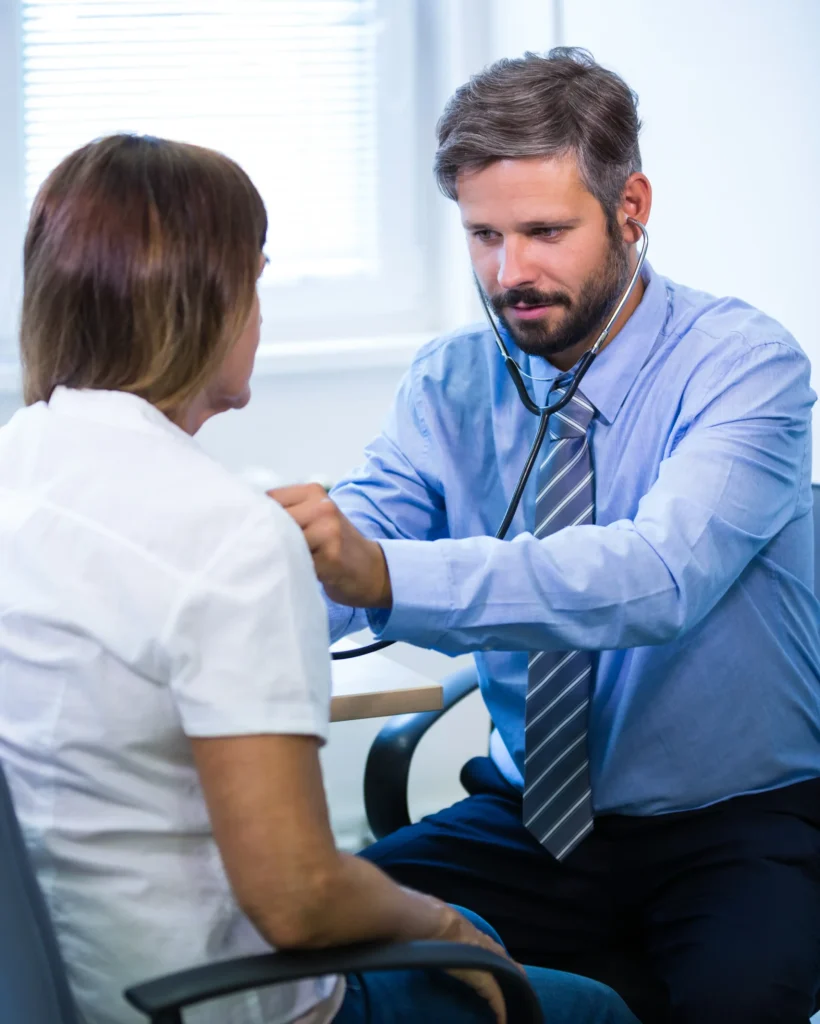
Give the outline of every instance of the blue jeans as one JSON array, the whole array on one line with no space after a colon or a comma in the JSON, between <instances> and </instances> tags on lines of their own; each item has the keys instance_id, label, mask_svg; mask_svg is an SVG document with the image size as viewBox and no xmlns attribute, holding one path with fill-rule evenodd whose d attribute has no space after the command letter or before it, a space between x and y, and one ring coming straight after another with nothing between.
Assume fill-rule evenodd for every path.
<instances>
[{"instance_id":1,"label":"blue jeans","mask_svg":"<svg viewBox=\"0 0 820 1024\"><path fill-rule=\"evenodd\" d=\"M495 1019L488 1005L469 987L441 971L433 970L375 972L347 977L347 993L333 1024L418 1024L422 1019L434 1024L493 1024ZM615 992L602 984L576 975L528 966L525 971L543 1009L545 1021L551 1024L640 1024ZM500 943L499 937L485 921L468 911L458 908L474 925Z\"/></svg>"}]
</instances>

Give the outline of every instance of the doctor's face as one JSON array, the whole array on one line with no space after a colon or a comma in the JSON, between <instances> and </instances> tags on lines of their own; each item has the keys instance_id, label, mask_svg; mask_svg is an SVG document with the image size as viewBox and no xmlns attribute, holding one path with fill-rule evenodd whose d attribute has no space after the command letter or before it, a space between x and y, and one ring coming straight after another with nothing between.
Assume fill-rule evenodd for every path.
<instances>
[{"instance_id":1,"label":"doctor's face","mask_svg":"<svg viewBox=\"0 0 820 1024\"><path fill-rule=\"evenodd\" d=\"M495 311L524 353L551 358L595 338L626 286L630 275L627 247L621 237L612 238L601 203L584 187L573 155L557 158L503 159L481 170L461 172L457 180L458 203L467 237L471 260L480 284Z\"/></svg>"}]
</instances>

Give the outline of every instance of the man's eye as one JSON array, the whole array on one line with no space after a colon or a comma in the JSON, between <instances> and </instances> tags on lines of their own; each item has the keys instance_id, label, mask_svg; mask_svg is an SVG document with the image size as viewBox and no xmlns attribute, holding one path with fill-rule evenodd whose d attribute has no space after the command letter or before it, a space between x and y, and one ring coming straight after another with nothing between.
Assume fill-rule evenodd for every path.
<instances>
[{"instance_id":1,"label":"man's eye","mask_svg":"<svg viewBox=\"0 0 820 1024\"><path fill-rule=\"evenodd\" d=\"M544 227L536 229L536 230L532 233L538 237L542 237L550 239L559 237L564 229L561 227Z\"/></svg>"},{"instance_id":2,"label":"man's eye","mask_svg":"<svg viewBox=\"0 0 820 1024\"><path fill-rule=\"evenodd\" d=\"M473 232L474 237L482 241L490 241L497 237L497 233L489 229L478 229Z\"/></svg>"}]
</instances>

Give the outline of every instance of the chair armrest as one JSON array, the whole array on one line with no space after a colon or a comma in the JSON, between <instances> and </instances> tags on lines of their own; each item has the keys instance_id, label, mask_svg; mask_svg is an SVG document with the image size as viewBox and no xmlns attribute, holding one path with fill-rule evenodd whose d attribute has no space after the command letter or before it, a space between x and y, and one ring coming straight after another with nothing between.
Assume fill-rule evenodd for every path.
<instances>
[{"instance_id":1,"label":"chair armrest","mask_svg":"<svg viewBox=\"0 0 820 1024\"><path fill-rule=\"evenodd\" d=\"M478 687L478 675L475 666L469 666L443 679L443 705L439 710L394 716L383 726L370 748L366 764L364 779L364 796L366 812L370 828L374 836L379 839L411 823L407 801L407 787L411 762L418 743L431 726L451 708Z\"/></svg>"},{"instance_id":2,"label":"chair armrest","mask_svg":"<svg viewBox=\"0 0 820 1024\"><path fill-rule=\"evenodd\" d=\"M125 991L125 998L155 1024L179 1024L181 1009L210 999L253 988L333 974L428 968L456 968L488 971L494 975L504 995L509 1021L524 1024L542 1024L543 1018L538 1001L527 979L511 961L479 947L439 941L419 941L399 944L363 944L312 951L279 952L218 962L186 970L134 986Z\"/></svg>"}]
</instances>

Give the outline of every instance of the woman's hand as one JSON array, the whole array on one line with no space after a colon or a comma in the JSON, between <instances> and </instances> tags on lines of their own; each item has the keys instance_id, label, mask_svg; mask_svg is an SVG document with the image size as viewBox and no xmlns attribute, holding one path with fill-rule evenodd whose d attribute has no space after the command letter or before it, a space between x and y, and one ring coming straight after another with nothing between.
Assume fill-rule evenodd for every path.
<instances>
[{"instance_id":1,"label":"woman's hand","mask_svg":"<svg viewBox=\"0 0 820 1024\"><path fill-rule=\"evenodd\" d=\"M511 960L505 949L451 907L442 904L441 926L438 932L430 937L434 939L468 944L478 946L506 959ZM471 987L484 999L488 1002L496 1017L498 1024L506 1024L507 1018L506 1009L502 993L496 980L491 974L480 971L454 969L447 972Z\"/></svg>"}]
</instances>

